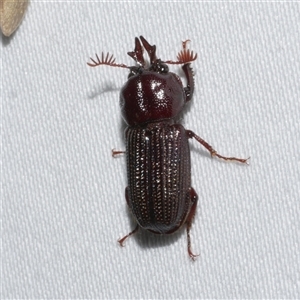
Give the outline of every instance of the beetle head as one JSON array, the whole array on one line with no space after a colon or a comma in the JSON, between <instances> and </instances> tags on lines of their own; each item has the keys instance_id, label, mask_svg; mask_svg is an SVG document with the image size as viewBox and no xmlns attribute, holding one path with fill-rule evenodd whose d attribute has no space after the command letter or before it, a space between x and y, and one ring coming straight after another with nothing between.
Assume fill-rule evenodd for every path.
<instances>
[{"instance_id":1,"label":"beetle head","mask_svg":"<svg viewBox=\"0 0 300 300\"><path fill-rule=\"evenodd\" d=\"M138 65L134 67L130 67L130 72L129 77L139 73L141 70L141 68L146 70L155 72L160 73L168 73L169 69L167 65L159 59L157 59L156 54L156 46L154 45L150 45L143 36L140 36L140 41L136 36L135 41L135 47L134 51L130 52L128 52L128 55L133 58L136 62L137 64ZM147 64L145 60L143 54L145 48L149 56L150 62L150 64Z\"/></svg>"},{"instance_id":2,"label":"beetle head","mask_svg":"<svg viewBox=\"0 0 300 300\"><path fill-rule=\"evenodd\" d=\"M187 99L187 95L180 79L177 75L169 71L167 64L187 64L196 59L198 55L186 48L187 41L183 42L183 48L179 53L177 57L178 61L163 61L156 56L156 46L148 43L142 35L140 38L135 38L135 50L127 54L136 61L136 66L128 66L124 64L116 64L113 56L108 54L106 56L102 53L101 59L96 55L98 61L91 59L93 63L88 63L89 66L93 67L101 65L107 65L115 67L129 68L129 73L128 80L124 85L120 94L120 103L123 119L131 126L142 125L163 120L169 120L175 118L181 111ZM145 61L143 54L145 48L149 57L149 63Z\"/></svg>"}]
</instances>

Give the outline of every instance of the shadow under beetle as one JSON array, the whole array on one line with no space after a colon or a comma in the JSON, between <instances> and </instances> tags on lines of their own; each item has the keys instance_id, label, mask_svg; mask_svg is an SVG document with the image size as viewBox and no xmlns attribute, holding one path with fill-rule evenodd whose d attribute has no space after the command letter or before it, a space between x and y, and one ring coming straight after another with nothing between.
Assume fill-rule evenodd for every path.
<instances>
[{"instance_id":1,"label":"shadow under beetle","mask_svg":"<svg viewBox=\"0 0 300 300\"><path fill-rule=\"evenodd\" d=\"M191 62L197 59L197 55L187 48L187 41L183 42L183 49L178 53L177 61L163 61L156 57L156 46L148 43L141 35L139 39L135 37L135 50L127 54L135 60L137 66L130 66L115 63L115 58L111 55L102 53L101 59L96 55L97 60L91 59L92 63L87 64L92 67L104 65L129 69L128 79L122 88L120 94L120 105L123 118L128 125L125 131L128 186L125 190L125 195L127 203L136 220L137 224L134 230L119 240L121 247L126 239L141 227L153 233L160 234L170 234L178 230L182 225L186 224L187 232L187 246L189 255L193 260L197 256L191 252L190 232L192 220L195 215L198 197L196 192L191 186L191 173L190 152L188 140L194 138L208 150L211 155L229 161L235 161L246 164L248 159L242 159L234 157L225 157L219 154L205 141L190 130L186 130L181 124L175 123L175 119L182 110L185 104L192 99L194 88L194 82ZM167 64L183 64L182 68L188 84L184 88L181 79L175 74L169 71ZM144 48L148 53L150 62L146 64L143 55ZM114 156L125 151L112 151Z\"/></svg>"}]
</instances>

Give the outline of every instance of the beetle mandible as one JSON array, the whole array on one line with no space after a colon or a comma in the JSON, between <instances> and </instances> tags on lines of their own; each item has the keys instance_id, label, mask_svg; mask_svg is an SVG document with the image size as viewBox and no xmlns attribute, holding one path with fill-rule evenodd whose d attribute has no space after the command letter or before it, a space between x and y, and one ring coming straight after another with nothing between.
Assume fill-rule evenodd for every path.
<instances>
[{"instance_id":1,"label":"beetle mandible","mask_svg":"<svg viewBox=\"0 0 300 300\"><path fill-rule=\"evenodd\" d=\"M247 164L248 159L221 156L207 142L190 130L186 130L182 125L175 121L185 105L192 98L194 89L194 82L191 64L198 56L187 48L188 40L183 42L183 49L178 53L177 61L163 61L156 57L156 46L148 43L142 35L139 39L135 38L135 50L127 54L136 61L136 66L129 66L115 63L115 58L111 55L102 53L101 59L96 55L97 60L91 59L92 63L87 64L92 67L104 65L129 69L128 79L122 88L120 94L120 104L122 115L128 126L125 131L126 151L113 151L113 156L125 152L127 159L127 168L128 186L125 190L126 201L137 223L134 230L119 240L121 247L126 239L141 227L153 233L160 234L171 234L186 224L188 254L194 260L196 256L191 249L190 232L192 220L195 215L198 197L191 185L191 173L190 152L188 140L193 138L201 144L210 152L211 156L230 161L235 161ZM167 64L181 64L187 83L184 88L180 77L169 71ZM144 49L148 52L150 62L146 63L143 54Z\"/></svg>"}]
</instances>

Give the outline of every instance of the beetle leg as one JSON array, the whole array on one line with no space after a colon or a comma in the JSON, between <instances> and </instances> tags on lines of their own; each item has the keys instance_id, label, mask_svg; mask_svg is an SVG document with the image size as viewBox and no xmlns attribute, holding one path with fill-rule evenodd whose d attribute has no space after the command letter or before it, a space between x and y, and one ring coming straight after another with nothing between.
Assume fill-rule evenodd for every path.
<instances>
[{"instance_id":1,"label":"beetle leg","mask_svg":"<svg viewBox=\"0 0 300 300\"><path fill-rule=\"evenodd\" d=\"M120 245L121 246L123 247L124 245L123 244L126 239L130 236L134 234L138 231L139 227L139 225L137 224L134 230L129 233L122 238L118 240L118 241ZM129 204L129 198L128 191L128 187L126 187L125 192L125 196L127 204L128 206Z\"/></svg>"},{"instance_id":2,"label":"beetle leg","mask_svg":"<svg viewBox=\"0 0 300 300\"><path fill-rule=\"evenodd\" d=\"M183 70L187 80L187 85L184 89L184 90L186 97L186 102L190 101L193 95L194 89L194 77L192 69L190 65L192 64L188 63L187 63L182 66L182 68Z\"/></svg>"},{"instance_id":3,"label":"beetle leg","mask_svg":"<svg viewBox=\"0 0 300 300\"><path fill-rule=\"evenodd\" d=\"M196 135L193 131L189 130L186 130L186 132L189 138L194 138L207 149L210 153L212 157L216 156L217 157L224 160L229 161L236 161L242 163L248 164L248 160L251 158L249 157L246 159L239 158L233 157L226 157L218 154L216 150L210 145L200 137Z\"/></svg>"},{"instance_id":4,"label":"beetle leg","mask_svg":"<svg viewBox=\"0 0 300 300\"><path fill-rule=\"evenodd\" d=\"M188 253L191 259L194 260L199 254L196 255L192 253L191 248L190 229L191 229L192 221L195 215L197 206L198 196L195 190L191 187L190 190L190 199L192 203L192 206L189 213L186 221L187 229L187 243Z\"/></svg>"},{"instance_id":5,"label":"beetle leg","mask_svg":"<svg viewBox=\"0 0 300 300\"><path fill-rule=\"evenodd\" d=\"M139 227L139 225L136 225L135 229L128 234L126 235L122 238L118 240L118 241L120 245L121 246L123 247L124 245L123 244L126 239L130 236L134 234L138 231Z\"/></svg>"},{"instance_id":6,"label":"beetle leg","mask_svg":"<svg viewBox=\"0 0 300 300\"><path fill-rule=\"evenodd\" d=\"M126 151L124 151L112 149L112 157L114 157L114 159L117 155L126 153Z\"/></svg>"}]
</instances>

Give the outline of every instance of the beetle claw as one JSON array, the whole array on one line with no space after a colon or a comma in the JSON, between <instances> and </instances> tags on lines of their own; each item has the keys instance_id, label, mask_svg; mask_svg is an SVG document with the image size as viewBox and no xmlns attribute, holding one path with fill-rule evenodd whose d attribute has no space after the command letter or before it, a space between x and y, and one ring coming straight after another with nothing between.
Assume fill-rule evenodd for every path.
<instances>
[{"instance_id":1,"label":"beetle claw","mask_svg":"<svg viewBox=\"0 0 300 300\"><path fill-rule=\"evenodd\" d=\"M124 247L124 245L125 247L124 242L127 237L126 235L126 237L118 240L119 245L122 247Z\"/></svg>"},{"instance_id":2,"label":"beetle claw","mask_svg":"<svg viewBox=\"0 0 300 300\"><path fill-rule=\"evenodd\" d=\"M190 258L194 261L196 260L196 258L201 254L193 254L190 249L188 252Z\"/></svg>"}]
</instances>

